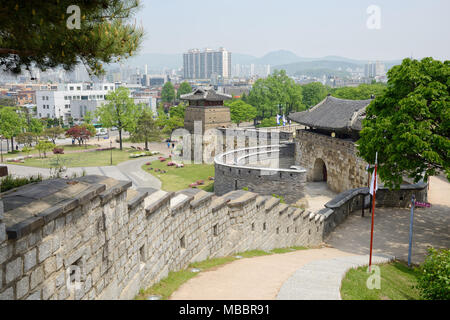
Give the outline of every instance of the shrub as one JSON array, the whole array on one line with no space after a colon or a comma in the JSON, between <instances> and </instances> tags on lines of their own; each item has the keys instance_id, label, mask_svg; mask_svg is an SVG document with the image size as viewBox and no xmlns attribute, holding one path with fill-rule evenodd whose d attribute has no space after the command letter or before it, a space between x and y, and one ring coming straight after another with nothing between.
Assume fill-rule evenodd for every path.
<instances>
[{"instance_id":1,"label":"shrub","mask_svg":"<svg viewBox=\"0 0 450 320\"><path fill-rule=\"evenodd\" d=\"M275 117L271 118L267 118L262 120L261 123L256 127L274 127L278 126L277 121L275 118Z\"/></svg>"},{"instance_id":2,"label":"shrub","mask_svg":"<svg viewBox=\"0 0 450 320\"><path fill-rule=\"evenodd\" d=\"M442 250L438 250L430 248L426 259L419 269L420 274L418 280L418 284L417 288L420 290L422 298L429 300L450 300L450 249Z\"/></svg>"},{"instance_id":3,"label":"shrub","mask_svg":"<svg viewBox=\"0 0 450 320\"><path fill-rule=\"evenodd\" d=\"M14 177L10 175L8 175L0 181L0 192L4 192L9 190L23 186L31 183L38 182L42 181L42 177L39 175L35 177L34 176L30 177L23 178L21 177Z\"/></svg>"},{"instance_id":4,"label":"shrub","mask_svg":"<svg viewBox=\"0 0 450 320\"><path fill-rule=\"evenodd\" d=\"M53 151L54 154L64 154L64 148L54 148Z\"/></svg>"}]
</instances>

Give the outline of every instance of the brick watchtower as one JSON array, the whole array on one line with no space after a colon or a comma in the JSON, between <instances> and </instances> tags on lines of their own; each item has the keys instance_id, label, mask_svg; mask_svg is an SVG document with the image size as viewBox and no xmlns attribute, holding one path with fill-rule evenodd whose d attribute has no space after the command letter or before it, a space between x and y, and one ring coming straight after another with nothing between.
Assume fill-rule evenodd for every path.
<instances>
[{"instance_id":1,"label":"brick watchtower","mask_svg":"<svg viewBox=\"0 0 450 320\"><path fill-rule=\"evenodd\" d=\"M225 128L231 126L230 109L224 106L223 102L232 98L231 96L224 94L220 94L211 89L198 88L192 93L181 96L181 100L189 101L189 104L186 109L185 114L185 127L190 133L194 133L194 121L202 121L202 135L207 129L218 128Z\"/></svg>"}]
</instances>

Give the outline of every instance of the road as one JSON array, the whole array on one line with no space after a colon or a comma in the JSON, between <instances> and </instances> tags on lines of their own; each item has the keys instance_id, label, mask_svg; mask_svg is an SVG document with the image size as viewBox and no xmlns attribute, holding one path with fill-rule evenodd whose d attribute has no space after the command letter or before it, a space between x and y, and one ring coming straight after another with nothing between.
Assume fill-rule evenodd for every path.
<instances>
[{"instance_id":1,"label":"road","mask_svg":"<svg viewBox=\"0 0 450 320\"><path fill-rule=\"evenodd\" d=\"M155 177L140 168L147 162L156 160L158 157L147 157L139 159L127 161L114 166L89 167L77 168L68 168L66 174L69 178L74 175L81 176L84 170L86 175L101 175L124 181L130 181L133 183L133 187L138 188L148 188L161 189L161 181ZM9 173L18 176L23 176L21 177L40 175L45 178L50 176L50 169L30 167L7 164Z\"/></svg>"}]
</instances>

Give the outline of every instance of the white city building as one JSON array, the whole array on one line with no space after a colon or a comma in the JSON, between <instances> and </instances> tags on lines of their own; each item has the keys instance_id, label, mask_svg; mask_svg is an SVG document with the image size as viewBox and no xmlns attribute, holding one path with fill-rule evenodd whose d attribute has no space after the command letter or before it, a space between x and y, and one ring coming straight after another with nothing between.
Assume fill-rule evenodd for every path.
<instances>
[{"instance_id":1,"label":"white city building","mask_svg":"<svg viewBox=\"0 0 450 320\"><path fill-rule=\"evenodd\" d=\"M105 96L110 92L115 90L115 86L114 83L71 83L58 85L57 90L40 90L36 92L37 118L62 118L66 122L69 117L71 117L75 120L83 118L86 114L86 112L94 112L99 105L105 100Z\"/></svg>"},{"instance_id":2,"label":"white city building","mask_svg":"<svg viewBox=\"0 0 450 320\"><path fill-rule=\"evenodd\" d=\"M196 49L189 50L188 52L183 54L184 79L210 79L214 77L229 78L231 77L231 53L223 48L218 50L206 49L203 51Z\"/></svg>"}]
</instances>

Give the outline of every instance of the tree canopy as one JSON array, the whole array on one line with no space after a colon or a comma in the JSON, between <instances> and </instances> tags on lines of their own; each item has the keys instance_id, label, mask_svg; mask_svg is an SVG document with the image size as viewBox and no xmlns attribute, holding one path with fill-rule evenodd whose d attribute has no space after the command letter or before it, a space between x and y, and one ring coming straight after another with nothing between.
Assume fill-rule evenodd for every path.
<instances>
[{"instance_id":1,"label":"tree canopy","mask_svg":"<svg viewBox=\"0 0 450 320\"><path fill-rule=\"evenodd\" d=\"M129 89L121 87L105 96L107 102L97 109L96 114L99 118L101 123L107 128L117 127L119 134L120 149L123 150L122 141L122 131L125 130L131 133L135 128L138 117L140 107L135 105L134 101L130 96Z\"/></svg>"},{"instance_id":2,"label":"tree canopy","mask_svg":"<svg viewBox=\"0 0 450 320\"><path fill-rule=\"evenodd\" d=\"M188 94L192 92L192 88L190 84L187 82L185 81L181 83L179 89L177 91L177 99L179 100L181 95Z\"/></svg>"},{"instance_id":3,"label":"tree canopy","mask_svg":"<svg viewBox=\"0 0 450 320\"><path fill-rule=\"evenodd\" d=\"M325 99L328 93L328 88L321 83L319 82L314 82L304 85L302 85L303 103L305 106L309 108L316 105L324 99Z\"/></svg>"},{"instance_id":4,"label":"tree canopy","mask_svg":"<svg viewBox=\"0 0 450 320\"><path fill-rule=\"evenodd\" d=\"M158 141L160 138L160 131L156 125L156 121L153 119L153 115L151 111L147 109L143 108L139 117L135 130L131 133L131 137L132 141L137 142L141 142L141 141L145 142L145 149L148 150L148 141Z\"/></svg>"},{"instance_id":5,"label":"tree canopy","mask_svg":"<svg viewBox=\"0 0 450 320\"><path fill-rule=\"evenodd\" d=\"M289 77L284 70L278 71L276 69L274 73L265 79L258 79L253 86L246 101L257 109L257 118L262 119L275 116L278 113L282 113L286 114L293 112L301 111L305 109L303 102L302 89L300 85L296 84L294 80Z\"/></svg>"},{"instance_id":6,"label":"tree canopy","mask_svg":"<svg viewBox=\"0 0 450 320\"><path fill-rule=\"evenodd\" d=\"M185 117L186 104L182 102L176 106L172 106L169 110L170 117L177 117L182 119L186 118Z\"/></svg>"},{"instance_id":7,"label":"tree canopy","mask_svg":"<svg viewBox=\"0 0 450 320\"><path fill-rule=\"evenodd\" d=\"M234 100L229 100L225 102L225 106L228 106L230 109L231 118L232 122L237 124L239 127L239 124L243 122L250 121L256 118L257 114L257 112L256 108L251 105L246 103L240 99L232 99Z\"/></svg>"},{"instance_id":8,"label":"tree canopy","mask_svg":"<svg viewBox=\"0 0 450 320\"><path fill-rule=\"evenodd\" d=\"M142 28L128 23L140 6L138 0L58 0L42 1L16 0L14 1L2 1L0 13L0 29L2 36L0 40L0 65L5 69L14 73L18 73L34 65L42 70L61 66L66 70L72 70L74 66L81 62L87 67L88 72L97 75L104 73L102 63L112 63L131 56L137 51L141 44L144 32Z\"/></svg>"},{"instance_id":9,"label":"tree canopy","mask_svg":"<svg viewBox=\"0 0 450 320\"><path fill-rule=\"evenodd\" d=\"M26 127L26 123L24 118L17 112L17 108L13 107L4 107L0 109L0 135L7 139L11 139L11 150L13 150L13 138L22 133L24 128Z\"/></svg>"},{"instance_id":10,"label":"tree canopy","mask_svg":"<svg viewBox=\"0 0 450 320\"><path fill-rule=\"evenodd\" d=\"M370 163L374 163L376 151L378 152L379 170L380 177L388 187L398 187L402 182L402 176L408 176L418 182L423 178L425 181L430 177L444 171L450 182L450 100L449 96L450 88L450 61L441 62L430 58L426 58L420 61L408 59L403 60L402 64L394 67L388 72L388 85L385 92L374 100L367 109L367 116L363 123L360 140L358 141L360 156Z\"/></svg>"},{"instance_id":11,"label":"tree canopy","mask_svg":"<svg viewBox=\"0 0 450 320\"><path fill-rule=\"evenodd\" d=\"M170 82L166 82L163 87L161 93L161 98L163 102L168 103L173 103L175 99L175 89L172 83Z\"/></svg>"},{"instance_id":12,"label":"tree canopy","mask_svg":"<svg viewBox=\"0 0 450 320\"><path fill-rule=\"evenodd\" d=\"M365 100L370 99L372 95L376 97L382 95L386 88L386 85L382 83L375 83L373 84L362 84L357 87L345 87L333 89L331 91L332 96L342 99L357 100Z\"/></svg>"}]
</instances>

